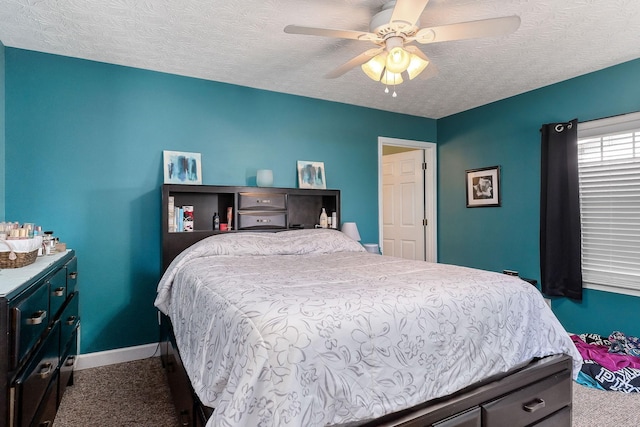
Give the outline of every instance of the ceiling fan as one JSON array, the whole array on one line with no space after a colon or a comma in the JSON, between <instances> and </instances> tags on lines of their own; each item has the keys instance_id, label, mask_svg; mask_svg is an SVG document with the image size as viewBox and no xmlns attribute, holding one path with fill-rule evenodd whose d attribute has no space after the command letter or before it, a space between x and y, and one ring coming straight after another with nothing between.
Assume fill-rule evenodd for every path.
<instances>
[{"instance_id":1,"label":"ceiling fan","mask_svg":"<svg viewBox=\"0 0 640 427\"><path fill-rule=\"evenodd\" d=\"M429 0L392 0L385 4L379 12L371 18L369 32L308 27L295 25L289 25L284 28L285 33L349 39L372 42L377 46L362 53L325 75L326 78L337 78L358 65L372 79L386 85L385 92L388 92L388 85L397 85L408 79L413 79L426 69L430 62L428 58L413 42L424 44L484 37L505 35L514 32L520 26L520 18L516 15L430 27L420 28L419 19ZM397 94L394 89L393 96Z\"/></svg>"}]
</instances>

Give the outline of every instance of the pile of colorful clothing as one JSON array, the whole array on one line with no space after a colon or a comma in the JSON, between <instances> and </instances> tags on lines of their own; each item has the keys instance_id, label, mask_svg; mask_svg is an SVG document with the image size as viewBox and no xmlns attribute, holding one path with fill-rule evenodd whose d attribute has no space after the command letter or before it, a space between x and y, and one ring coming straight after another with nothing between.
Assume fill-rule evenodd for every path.
<instances>
[{"instance_id":1,"label":"pile of colorful clothing","mask_svg":"<svg viewBox=\"0 0 640 427\"><path fill-rule=\"evenodd\" d=\"M620 391L627 393L633 393L640 392L640 339L636 337L626 336L622 332L615 331L609 337L593 334L571 335L572 339L584 360L584 363L576 382L587 386L604 390Z\"/></svg>"}]
</instances>

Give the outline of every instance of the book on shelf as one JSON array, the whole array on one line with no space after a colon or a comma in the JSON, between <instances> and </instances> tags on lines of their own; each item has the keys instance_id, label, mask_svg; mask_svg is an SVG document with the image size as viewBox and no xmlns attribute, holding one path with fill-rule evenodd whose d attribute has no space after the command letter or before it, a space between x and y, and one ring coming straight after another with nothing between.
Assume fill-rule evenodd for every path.
<instances>
[{"instance_id":1,"label":"book on shelf","mask_svg":"<svg viewBox=\"0 0 640 427\"><path fill-rule=\"evenodd\" d=\"M194 210L193 206L189 205L186 205L182 207L184 216L183 219L183 224L182 231L186 231L189 232L194 230Z\"/></svg>"},{"instance_id":2,"label":"book on shelf","mask_svg":"<svg viewBox=\"0 0 640 427\"><path fill-rule=\"evenodd\" d=\"M168 231L171 232L176 232L176 227L175 206L175 200L174 196L169 196L168 199Z\"/></svg>"},{"instance_id":3,"label":"book on shelf","mask_svg":"<svg viewBox=\"0 0 640 427\"><path fill-rule=\"evenodd\" d=\"M183 231L183 211L182 207L175 206L174 210L175 226L175 232L179 232Z\"/></svg>"}]
</instances>

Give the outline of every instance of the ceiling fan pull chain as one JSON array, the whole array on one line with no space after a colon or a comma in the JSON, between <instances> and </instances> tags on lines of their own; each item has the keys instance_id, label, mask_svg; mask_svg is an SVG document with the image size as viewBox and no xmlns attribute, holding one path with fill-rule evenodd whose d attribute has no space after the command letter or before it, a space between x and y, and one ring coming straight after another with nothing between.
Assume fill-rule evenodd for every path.
<instances>
[{"instance_id":1,"label":"ceiling fan pull chain","mask_svg":"<svg viewBox=\"0 0 640 427\"><path fill-rule=\"evenodd\" d=\"M393 84L394 89L393 92L392 97L397 97L397 94L395 89L396 85L396 76L394 73L394 86Z\"/></svg>"}]
</instances>

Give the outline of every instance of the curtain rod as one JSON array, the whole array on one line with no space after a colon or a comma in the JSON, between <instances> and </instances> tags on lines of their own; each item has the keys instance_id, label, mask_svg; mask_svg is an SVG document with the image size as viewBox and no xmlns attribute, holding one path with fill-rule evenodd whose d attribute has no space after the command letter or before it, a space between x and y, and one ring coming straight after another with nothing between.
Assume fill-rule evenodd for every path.
<instances>
[{"instance_id":1,"label":"curtain rod","mask_svg":"<svg viewBox=\"0 0 640 427\"><path fill-rule=\"evenodd\" d=\"M640 109L639 111L635 111L621 114L603 117L593 119L584 121L580 121L579 119L578 123L587 123L600 120L608 119L616 117L621 117L633 114L637 114L640 113Z\"/></svg>"}]
</instances>

